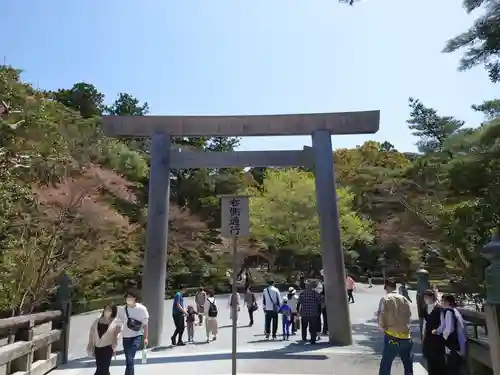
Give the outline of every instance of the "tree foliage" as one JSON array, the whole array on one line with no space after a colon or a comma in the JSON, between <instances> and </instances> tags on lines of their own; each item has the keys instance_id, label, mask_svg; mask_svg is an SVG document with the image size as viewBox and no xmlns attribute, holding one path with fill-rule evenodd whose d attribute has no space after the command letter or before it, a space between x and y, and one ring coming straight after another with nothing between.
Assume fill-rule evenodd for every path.
<instances>
[{"instance_id":1,"label":"tree foliage","mask_svg":"<svg viewBox=\"0 0 500 375\"><path fill-rule=\"evenodd\" d=\"M269 170L265 173L263 184L257 188L251 188L247 191L252 197L250 201L250 212L252 233L255 240L264 244L268 251L268 256L279 258L283 250L290 259L286 262L288 266L286 271L301 269L320 271L322 263L313 261L320 257L320 243L316 203L314 178L311 173L292 168L287 170ZM352 201L354 197L348 190L340 188L337 192L339 201L340 224L343 244L348 262L352 261L356 258L356 254L350 250L356 242L371 242L373 239L370 222L360 217L352 208Z\"/></svg>"}]
</instances>

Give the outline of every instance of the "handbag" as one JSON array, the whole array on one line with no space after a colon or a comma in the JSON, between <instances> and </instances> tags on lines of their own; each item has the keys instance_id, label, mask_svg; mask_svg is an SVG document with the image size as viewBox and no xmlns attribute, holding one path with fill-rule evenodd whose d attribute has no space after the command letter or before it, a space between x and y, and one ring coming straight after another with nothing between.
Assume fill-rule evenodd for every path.
<instances>
[{"instance_id":1,"label":"handbag","mask_svg":"<svg viewBox=\"0 0 500 375\"><path fill-rule=\"evenodd\" d=\"M256 295L252 294L252 304L250 308L251 311L254 312L258 310L258 305L256 301L255 296Z\"/></svg>"},{"instance_id":2,"label":"handbag","mask_svg":"<svg viewBox=\"0 0 500 375\"><path fill-rule=\"evenodd\" d=\"M272 302L273 306L273 310L276 312L278 312L280 308L279 304L276 304L273 299L272 299L269 291L269 287L267 288L266 289L266 290L271 302Z\"/></svg>"},{"instance_id":3,"label":"handbag","mask_svg":"<svg viewBox=\"0 0 500 375\"><path fill-rule=\"evenodd\" d=\"M142 322L129 316L128 307L125 307L125 310L127 318L127 322L126 324L129 329L136 332L140 331L142 327Z\"/></svg>"}]
</instances>

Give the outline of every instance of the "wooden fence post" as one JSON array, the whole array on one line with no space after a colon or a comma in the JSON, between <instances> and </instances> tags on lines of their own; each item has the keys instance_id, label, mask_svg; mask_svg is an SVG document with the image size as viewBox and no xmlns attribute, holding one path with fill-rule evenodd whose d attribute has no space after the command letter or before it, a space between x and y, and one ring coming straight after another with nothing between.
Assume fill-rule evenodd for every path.
<instances>
[{"instance_id":1,"label":"wooden fence post","mask_svg":"<svg viewBox=\"0 0 500 375\"><path fill-rule=\"evenodd\" d=\"M27 354L20 357L11 362L11 369L12 373L20 371L21 372L25 372L29 374L31 372L31 368L33 361L33 346L31 346L31 350ZM15 341L21 341L32 342L33 338L33 329L35 325L34 320L30 320L28 326L20 329L16 332L15 337Z\"/></svg>"},{"instance_id":2,"label":"wooden fence post","mask_svg":"<svg viewBox=\"0 0 500 375\"><path fill-rule=\"evenodd\" d=\"M68 363L69 345L70 322L72 310L72 303L71 299L72 291L72 284L71 280L67 274L63 274L60 279L58 288L56 294L56 301L57 307L62 313L60 321L54 321L54 329L60 329L62 332L60 340L56 344L55 350L60 351L60 364L64 364Z\"/></svg>"},{"instance_id":3,"label":"wooden fence post","mask_svg":"<svg viewBox=\"0 0 500 375\"><path fill-rule=\"evenodd\" d=\"M497 227L490 242L483 248L482 254L490 263L485 272L486 298L486 303L484 307L486 318L486 324L488 328L488 339L490 350L493 374L500 375L500 227Z\"/></svg>"}]
</instances>

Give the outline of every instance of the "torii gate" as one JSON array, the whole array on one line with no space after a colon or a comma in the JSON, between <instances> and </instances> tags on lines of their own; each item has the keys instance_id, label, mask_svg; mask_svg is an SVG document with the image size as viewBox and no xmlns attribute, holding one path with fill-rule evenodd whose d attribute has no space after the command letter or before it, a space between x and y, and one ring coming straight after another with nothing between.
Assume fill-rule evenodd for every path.
<instances>
[{"instance_id":1,"label":"torii gate","mask_svg":"<svg viewBox=\"0 0 500 375\"><path fill-rule=\"evenodd\" d=\"M344 260L340 235L331 135L354 134L373 134L379 130L380 111L361 111L357 112L281 115L222 116L103 116L104 135L115 137L152 137L148 209L147 242L142 287L143 301L150 311L149 330L149 342L151 346L159 346L163 327L170 186L170 169L248 167L289 167L302 166L314 169L319 220L330 344L352 345L352 337L348 303L346 293ZM289 136L294 135L312 135L312 148L306 146L304 150L290 151L195 152L172 149L171 138L183 136L187 137L218 136L235 137L258 136Z\"/></svg>"}]
</instances>

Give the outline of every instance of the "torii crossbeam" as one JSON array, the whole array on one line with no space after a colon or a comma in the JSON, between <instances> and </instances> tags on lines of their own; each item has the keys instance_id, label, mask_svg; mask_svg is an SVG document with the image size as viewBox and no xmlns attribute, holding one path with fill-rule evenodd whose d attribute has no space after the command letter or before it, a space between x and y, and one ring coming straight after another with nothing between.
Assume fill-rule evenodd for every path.
<instances>
[{"instance_id":1,"label":"torii crossbeam","mask_svg":"<svg viewBox=\"0 0 500 375\"><path fill-rule=\"evenodd\" d=\"M226 116L106 116L102 117L104 134L113 137L152 137L148 211L147 240L142 288L144 302L150 311L149 340L151 347L160 345L163 324L167 252L168 220L170 188L170 170L190 168L261 167L287 167L298 166L313 167L315 174L317 205L319 217L327 312L330 342L342 345L351 345L352 339L349 311L346 293L344 261L340 234L331 135L376 133L379 129L380 111L363 111L358 112L278 115ZM291 151L199 152L172 150L171 138L179 136L234 136L238 137L253 136L283 136L288 135L312 135L312 148L306 146L303 150Z\"/></svg>"}]
</instances>

